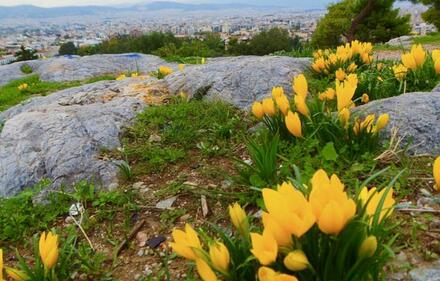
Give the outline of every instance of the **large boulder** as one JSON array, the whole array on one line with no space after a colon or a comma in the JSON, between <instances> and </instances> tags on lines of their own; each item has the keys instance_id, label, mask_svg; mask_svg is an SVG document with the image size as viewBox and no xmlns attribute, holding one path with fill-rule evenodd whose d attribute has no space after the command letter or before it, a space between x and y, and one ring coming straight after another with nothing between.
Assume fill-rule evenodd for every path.
<instances>
[{"instance_id":1,"label":"large boulder","mask_svg":"<svg viewBox=\"0 0 440 281\"><path fill-rule=\"evenodd\" d=\"M307 68L310 64L310 58L297 58L274 56L265 56L261 57L253 56L243 56L241 57L231 57L210 59L207 64L188 67L182 72L177 72L165 78L165 82L172 93L185 92L191 97L195 96L220 99L233 104L241 108L249 107L253 101L261 99L269 94L272 88L276 86L282 86L287 93L291 93L292 89L291 85L293 76L297 75Z\"/></svg>"},{"instance_id":2,"label":"large boulder","mask_svg":"<svg viewBox=\"0 0 440 281\"><path fill-rule=\"evenodd\" d=\"M157 56L134 53L127 54L116 54L96 55L80 57L81 56L64 56L56 57L44 60L38 60L14 63L9 65L0 66L0 85L5 84L12 80L25 77L30 74L24 74L21 70L21 66L25 64L29 65L33 70L33 74L38 74L43 81L54 81L58 82L67 81L84 80L90 78L109 74L116 75L126 72L139 72L146 73L157 70L158 66L165 65L177 69L177 64L168 63Z\"/></svg>"},{"instance_id":3,"label":"large boulder","mask_svg":"<svg viewBox=\"0 0 440 281\"><path fill-rule=\"evenodd\" d=\"M411 144L409 152L417 154L427 154L436 155L440 154L440 92L432 92L428 93L418 92L416 93L409 93L398 96L371 102L365 105L358 107L357 110L363 114L375 113L377 115L384 113L389 113L390 117L390 122L385 131L385 136L390 136L392 128L396 127L400 136L403 137L403 144Z\"/></svg>"},{"instance_id":4,"label":"large boulder","mask_svg":"<svg viewBox=\"0 0 440 281\"><path fill-rule=\"evenodd\" d=\"M36 98L25 104L11 109L2 114L1 118L6 121L0 135L0 196L10 196L16 194L26 187L31 187L44 178L52 179L54 187L64 184L70 184L83 179L93 180L105 186L109 186L117 180L117 166L111 161L104 160L99 157L102 149L114 149L120 146L120 134L123 127L128 125L138 112L144 108L149 100L158 100L167 93L166 88L161 88L154 78L147 79L127 79L123 81L106 81L62 91L46 97Z\"/></svg>"}]
</instances>

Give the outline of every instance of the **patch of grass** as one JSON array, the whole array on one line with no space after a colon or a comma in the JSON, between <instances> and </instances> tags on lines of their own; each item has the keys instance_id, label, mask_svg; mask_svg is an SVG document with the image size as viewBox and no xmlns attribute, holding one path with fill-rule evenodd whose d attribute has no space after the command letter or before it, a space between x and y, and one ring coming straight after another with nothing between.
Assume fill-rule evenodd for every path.
<instances>
[{"instance_id":1,"label":"patch of grass","mask_svg":"<svg viewBox=\"0 0 440 281\"><path fill-rule=\"evenodd\" d=\"M21 71L25 74L30 74L34 71L33 70L28 64L23 64L20 68Z\"/></svg>"},{"instance_id":2,"label":"patch of grass","mask_svg":"<svg viewBox=\"0 0 440 281\"><path fill-rule=\"evenodd\" d=\"M48 82L40 80L39 75L33 75L25 78L12 81L7 84L0 87L0 112L5 110L22 102L33 96L44 96L53 92L90 83L92 83L103 80L111 80L115 78L112 76L102 76L96 77L82 81L60 82ZM27 83L27 88L25 89L19 90L19 86Z\"/></svg>"},{"instance_id":3,"label":"patch of grass","mask_svg":"<svg viewBox=\"0 0 440 281\"><path fill-rule=\"evenodd\" d=\"M228 155L238 143L247 127L246 120L238 109L219 101L206 101L194 100L189 102L177 100L170 104L147 108L143 113L138 116L133 127L126 132L124 140L125 148L124 152L127 156L132 167L135 175L144 174L150 171L161 171L170 164L186 160L191 156L192 161L201 155L212 156Z\"/></svg>"},{"instance_id":4,"label":"patch of grass","mask_svg":"<svg viewBox=\"0 0 440 281\"><path fill-rule=\"evenodd\" d=\"M314 49L309 47L305 48L299 49L298 50L286 51L279 51L274 53L273 55L278 56L283 56L296 57L300 58L301 57L313 57L313 55Z\"/></svg>"},{"instance_id":5,"label":"patch of grass","mask_svg":"<svg viewBox=\"0 0 440 281\"><path fill-rule=\"evenodd\" d=\"M403 47L401 46L394 46L387 44L378 44L374 45L374 50L377 51L398 51L403 49Z\"/></svg>"},{"instance_id":6,"label":"patch of grass","mask_svg":"<svg viewBox=\"0 0 440 281\"><path fill-rule=\"evenodd\" d=\"M440 34L438 31L437 33L433 33L426 35L422 36L418 36L414 37L413 42L417 44L440 44Z\"/></svg>"}]
</instances>

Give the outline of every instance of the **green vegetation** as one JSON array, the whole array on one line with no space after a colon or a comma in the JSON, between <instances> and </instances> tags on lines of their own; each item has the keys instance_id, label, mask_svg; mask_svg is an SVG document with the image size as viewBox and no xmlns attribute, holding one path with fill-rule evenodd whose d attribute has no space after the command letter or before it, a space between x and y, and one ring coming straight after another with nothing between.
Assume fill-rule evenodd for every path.
<instances>
[{"instance_id":1,"label":"green vegetation","mask_svg":"<svg viewBox=\"0 0 440 281\"><path fill-rule=\"evenodd\" d=\"M25 74L30 74L34 71L33 70L28 64L23 64L20 68L21 71Z\"/></svg>"},{"instance_id":2,"label":"green vegetation","mask_svg":"<svg viewBox=\"0 0 440 281\"><path fill-rule=\"evenodd\" d=\"M393 8L394 0L382 0L378 1L370 0L355 1L345 0L328 6L328 12L324 18L319 21L317 28L312 37L312 45L315 47L324 48L335 47L343 42L342 40L345 36L348 42L352 41L356 39L366 42L385 42L392 38L410 33L409 16L399 16L399 10Z\"/></svg>"},{"instance_id":3,"label":"green vegetation","mask_svg":"<svg viewBox=\"0 0 440 281\"><path fill-rule=\"evenodd\" d=\"M33 75L25 78L12 81L7 84L0 87L0 112L5 110L24 101L33 96L44 96L50 93L60 90L64 89L78 86L103 80L110 80L115 78L111 76L104 76L88 79L84 81L60 82L49 82L41 81L38 75Z\"/></svg>"},{"instance_id":4,"label":"green vegetation","mask_svg":"<svg viewBox=\"0 0 440 281\"><path fill-rule=\"evenodd\" d=\"M102 44L92 47L81 47L76 54L83 55L87 55L101 53L121 53L136 52L157 55L164 58L169 61L176 61L182 63L191 63L202 57L214 57L236 55L266 55L281 51L286 52L291 56L303 56L309 53L304 51L305 43L300 42L299 37L291 38L286 30L278 28L274 28L257 34L254 38L246 42L238 42L237 38L232 38L227 47L218 34L212 33L206 33L200 34L200 39L184 39L175 37L172 33L166 33L154 32L139 36L131 36L127 35L115 37L103 42Z\"/></svg>"},{"instance_id":5,"label":"green vegetation","mask_svg":"<svg viewBox=\"0 0 440 281\"><path fill-rule=\"evenodd\" d=\"M25 61L38 59L37 51L35 50L25 48L23 45L20 48L20 50L16 52L15 56L15 60L18 62L21 61Z\"/></svg>"},{"instance_id":6,"label":"green vegetation","mask_svg":"<svg viewBox=\"0 0 440 281\"><path fill-rule=\"evenodd\" d=\"M414 43L417 44L439 44L440 46L440 33L436 32L438 33L433 33L423 36L415 36L413 40Z\"/></svg>"},{"instance_id":7,"label":"green vegetation","mask_svg":"<svg viewBox=\"0 0 440 281\"><path fill-rule=\"evenodd\" d=\"M78 49L73 42L67 42L63 44L60 47L59 51L59 55L75 55L78 53Z\"/></svg>"}]
</instances>

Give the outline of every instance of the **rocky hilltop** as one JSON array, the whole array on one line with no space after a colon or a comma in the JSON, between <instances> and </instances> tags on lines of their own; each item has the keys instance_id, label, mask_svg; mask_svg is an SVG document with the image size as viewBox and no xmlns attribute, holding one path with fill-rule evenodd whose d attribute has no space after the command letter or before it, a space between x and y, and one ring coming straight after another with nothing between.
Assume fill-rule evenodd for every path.
<instances>
[{"instance_id":1,"label":"rocky hilltop","mask_svg":"<svg viewBox=\"0 0 440 281\"><path fill-rule=\"evenodd\" d=\"M116 185L117 169L113 160L100 159L100 150L105 149L114 149L120 146L119 138L123 128L146 106L159 103L171 95L184 91L191 97L198 96L224 100L244 109L255 100L267 95L273 86L283 86L287 92L291 92L291 80L309 65L309 59L299 59L284 57L266 56L268 57L241 57L212 59L203 65L187 66L183 72L176 71L162 80L150 77L127 78L121 81L104 81L57 92L45 97L38 97L31 99L0 114L0 121L5 123L0 134L0 196L11 196L45 178L53 180L55 186L72 183L82 179L92 179L108 187ZM167 65L177 70L177 64L168 64L156 56L134 54L102 55L86 57L63 57L46 60L26 62L45 81L69 81L93 77L105 74L117 74L128 71L150 72L162 65ZM1 83L24 76L20 69L22 62L0 67Z\"/></svg>"}]
</instances>

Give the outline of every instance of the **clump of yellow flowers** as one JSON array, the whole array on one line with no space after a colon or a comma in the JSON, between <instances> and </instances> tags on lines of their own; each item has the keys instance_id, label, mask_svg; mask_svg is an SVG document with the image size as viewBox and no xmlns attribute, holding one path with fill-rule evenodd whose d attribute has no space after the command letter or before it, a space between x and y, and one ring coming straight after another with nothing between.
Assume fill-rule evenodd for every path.
<instances>
[{"instance_id":1,"label":"clump of yellow flowers","mask_svg":"<svg viewBox=\"0 0 440 281\"><path fill-rule=\"evenodd\" d=\"M264 205L261 215L262 228L258 227L237 203L229 207L230 218L236 234L216 228L213 230L219 234L220 239L209 238L205 233L201 236L187 223L183 231L175 229L172 234L174 241L171 246L175 253L195 263L198 272L203 281L228 280L259 280L264 281L281 280L300 281L333 280L364 280L374 272L383 272L383 263L392 255L384 244L388 238L384 226L394 207L393 190L390 186L381 190L374 187L370 189L363 187L357 195L349 194L337 175L329 175L320 168L312 177L309 185L299 183L285 182L274 188L263 188L262 193ZM202 243L200 236L205 238Z\"/></svg>"},{"instance_id":2,"label":"clump of yellow flowers","mask_svg":"<svg viewBox=\"0 0 440 281\"><path fill-rule=\"evenodd\" d=\"M172 68L165 66L160 66L158 70L157 71L157 77L158 79L162 79L171 74L174 72Z\"/></svg>"},{"instance_id":3,"label":"clump of yellow flowers","mask_svg":"<svg viewBox=\"0 0 440 281\"><path fill-rule=\"evenodd\" d=\"M17 269L9 267L4 267L3 262L3 253L1 248L0 250L0 281L3 281L3 269L11 279L17 281L37 280L48 281L57 280L55 272L53 270L57 263L59 255L59 246L58 235L51 232L47 233L43 232L40 237L38 245L38 252L35 254L40 256L40 261L35 264L34 268L32 268L27 265L23 263L20 263L20 269Z\"/></svg>"},{"instance_id":4,"label":"clump of yellow flowers","mask_svg":"<svg viewBox=\"0 0 440 281\"><path fill-rule=\"evenodd\" d=\"M25 90L29 88L29 85L27 83L23 83L21 84L17 87L19 91L21 91Z\"/></svg>"},{"instance_id":5,"label":"clump of yellow flowers","mask_svg":"<svg viewBox=\"0 0 440 281\"><path fill-rule=\"evenodd\" d=\"M290 101L282 87L275 87L272 91L272 96L253 103L252 110L254 116L265 123L272 133L278 133L283 137L289 139L289 135L294 137L298 140L312 136L322 137L316 132L332 130L335 137L332 141L336 144L342 141L357 142L355 143L368 142L372 138L377 138L378 133L387 126L390 117L386 113L379 115L376 122L376 115L368 115L362 120L358 117L350 118L352 110L355 106L354 96L359 82L357 75L353 73L347 74L340 69L336 76L334 87L330 87L325 91L314 96L308 93L308 83L306 77L302 74L294 77L292 87L294 94ZM369 96L365 92L360 99L360 103L369 103ZM323 137L327 142L329 134ZM335 132L333 128L337 129Z\"/></svg>"},{"instance_id":6,"label":"clump of yellow flowers","mask_svg":"<svg viewBox=\"0 0 440 281\"><path fill-rule=\"evenodd\" d=\"M335 74L338 80L343 81L345 77L346 73L354 73L360 65L369 64L373 61L372 53L373 47L371 43L360 42L356 40L341 46L340 46L335 50L325 49L327 50L319 50L314 53L314 61L312 64L312 68L315 73L327 76L331 74Z\"/></svg>"}]
</instances>

